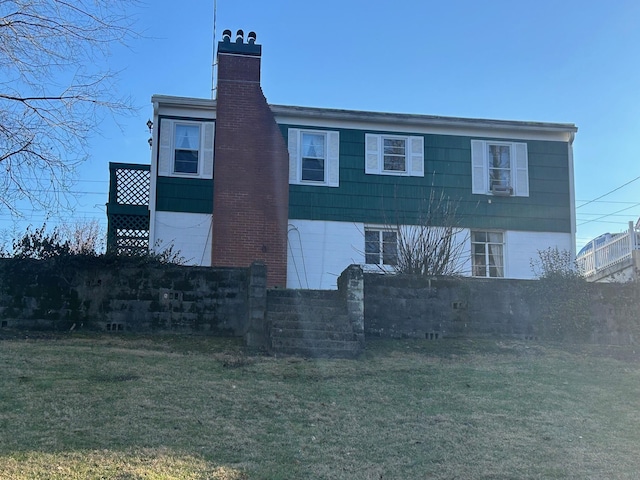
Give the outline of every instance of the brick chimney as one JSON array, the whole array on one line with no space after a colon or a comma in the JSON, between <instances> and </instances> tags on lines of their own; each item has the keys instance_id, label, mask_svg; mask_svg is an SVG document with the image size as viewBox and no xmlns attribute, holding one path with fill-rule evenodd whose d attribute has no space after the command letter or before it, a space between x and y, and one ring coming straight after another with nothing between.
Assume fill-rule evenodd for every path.
<instances>
[{"instance_id":1,"label":"brick chimney","mask_svg":"<svg viewBox=\"0 0 640 480\"><path fill-rule=\"evenodd\" d=\"M255 44L256 34L250 32L245 43L243 30L238 30L235 42L231 42L231 32L225 29L222 41L218 43L217 108L216 116L212 251L212 266L248 267L254 261L261 260L267 265L267 283L269 287L286 286L288 199L288 151L281 132L267 103L260 84L261 45Z\"/></svg>"}]
</instances>

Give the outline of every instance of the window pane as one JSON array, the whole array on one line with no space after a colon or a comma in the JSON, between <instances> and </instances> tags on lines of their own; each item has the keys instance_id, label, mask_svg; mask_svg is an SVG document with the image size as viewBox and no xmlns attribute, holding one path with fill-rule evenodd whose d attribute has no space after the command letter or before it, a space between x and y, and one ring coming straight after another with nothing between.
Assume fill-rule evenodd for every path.
<instances>
[{"instance_id":1,"label":"window pane","mask_svg":"<svg viewBox=\"0 0 640 480\"><path fill-rule=\"evenodd\" d=\"M485 256L483 255L479 256L474 254L473 259L473 270L472 275L475 276L482 276L482 277L486 276Z\"/></svg>"},{"instance_id":2,"label":"window pane","mask_svg":"<svg viewBox=\"0 0 640 480\"><path fill-rule=\"evenodd\" d=\"M177 173L183 173L198 174L198 151L184 150L175 150L175 158L174 171Z\"/></svg>"},{"instance_id":3,"label":"window pane","mask_svg":"<svg viewBox=\"0 0 640 480\"><path fill-rule=\"evenodd\" d=\"M384 139L384 154L400 155L405 156L405 139Z\"/></svg>"},{"instance_id":4,"label":"window pane","mask_svg":"<svg viewBox=\"0 0 640 480\"><path fill-rule=\"evenodd\" d=\"M380 264L380 232L375 230L365 230L365 262L368 264Z\"/></svg>"},{"instance_id":5,"label":"window pane","mask_svg":"<svg viewBox=\"0 0 640 480\"><path fill-rule=\"evenodd\" d=\"M367 264L388 265L397 265L397 232L393 231L369 230L365 230L365 260Z\"/></svg>"},{"instance_id":6,"label":"window pane","mask_svg":"<svg viewBox=\"0 0 640 480\"><path fill-rule=\"evenodd\" d=\"M313 134L303 133L302 138L302 157L320 158L324 159L325 155L325 148L324 135L320 134Z\"/></svg>"},{"instance_id":7,"label":"window pane","mask_svg":"<svg viewBox=\"0 0 640 480\"><path fill-rule=\"evenodd\" d=\"M302 180L324 182L324 159L306 158L302 158Z\"/></svg>"},{"instance_id":8,"label":"window pane","mask_svg":"<svg viewBox=\"0 0 640 480\"><path fill-rule=\"evenodd\" d=\"M397 265L397 236L396 232L388 232L382 232L383 250L383 264L390 265Z\"/></svg>"},{"instance_id":9,"label":"window pane","mask_svg":"<svg viewBox=\"0 0 640 480\"><path fill-rule=\"evenodd\" d=\"M183 125L177 124L175 127L175 148L185 150L199 150L200 127L196 125Z\"/></svg>"},{"instance_id":10,"label":"window pane","mask_svg":"<svg viewBox=\"0 0 640 480\"><path fill-rule=\"evenodd\" d=\"M321 134L302 133L302 151L301 174L301 179L305 181L325 182L325 136Z\"/></svg>"},{"instance_id":11,"label":"window pane","mask_svg":"<svg viewBox=\"0 0 640 480\"><path fill-rule=\"evenodd\" d=\"M480 255L484 256L485 255L486 249L485 251L486 245L484 244L473 244L473 253L476 255Z\"/></svg>"},{"instance_id":12,"label":"window pane","mask_svg":"<svg viewBox=\"0 0 640 480\"><path fill-rule=\"evenodd\" d=\"M504 258L503 233L499 232L472 232L471 236L472 240L472 275L483 277L504 277Z\"/></svg>"},{"instance_id":13,"label":"window pane","mask_svg":"<svg viewBox=\"0 0 640 480\"><path fill-rule=\"evenodd\" d=\"M368 264L378 264L380 261L380 248L379 231L365 231L365 262Z\"/></svg>"},{"instance_id":14,"label":"window pane","mask_svg":"<svg viewBox=\"0 0 640 480\"><path fill-rule=\"evenodd\" d=\"M383 138L383 170L388 171L395 171L402 172L406 171L406 140L404 139Z\"/></svg>"},{"instance_id":15,"label":"window pane","mask_svg":"<svg viewBox=\"0 0 640 480\"><path fill-rule=\"evenodd\" d=\"M495 187L508 188L511 186L511 173L510 150L510 146L506 145L492 145L488 145L489 153L489 164L490 186L491 188Z\"/></svg>"},{"instance_id":16,"label":"window pane","mask_svg":"<svg viewBox=\"0 0 640 480\"><path fill-rule=\"evenodd\" d=\"M490 232L488 235L489 239L488 237L489 242L502 244L503 242L503 234L499 232Z\"/></svg>"},{"instance_id":17,"label":"window pane","mask_svg":"<svg viewBox=\"0 0 640 480\"><path fill-rule=\"evenodd\" d=\"M495 168L510 168L510 147L507 145L493 145L489 144L489 153L490 167Z\"/></svg>"},{"instance_id":18,"label":"window pane","mask_svg":"<svg viewBox=\"0 0 640 480\"><path fill-rule=\"evenodd\" d=\"M405 164L405 157L392 156L384 155L384 164L383 169L387 171L406 171Z\"/></svg>"},{"instance_id":19,"label":"window pane","mask_svg":"<svg viewBox=\"0 0 640 480\"><path fill-rule=\"evenodd\" d=\"M485 232L473 232L472 235L472 242L478 242L478 243L487 241L487 233Z\"/></svg>"}]
</instances>

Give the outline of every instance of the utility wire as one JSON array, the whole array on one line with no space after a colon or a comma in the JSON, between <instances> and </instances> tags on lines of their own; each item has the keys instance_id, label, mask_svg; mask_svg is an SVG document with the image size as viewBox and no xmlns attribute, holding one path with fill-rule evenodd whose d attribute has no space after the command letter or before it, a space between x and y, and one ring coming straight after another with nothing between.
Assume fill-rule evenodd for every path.
<instances>
[{"instance_id":1,"label":"utility wire","mask_svg":"<svg viewBox=\"0 0 640 480\"><path fill-rule=\"evenodd\" d=\"M635 207L640 206L640 202L633 205L609 214L602 215L602 216L595 219L585 221L577 225L577 226L581 226L590 223L595 222L608 217L619 213L625 211L629 210Z\"/></svg>"},{"instance_id":2,"label":"utility wire","mask_svg":"<svg viewBox=\"0 0 640 480\"><path fill-rule=\"evenodd\" d=\"M617 191L626 186L640 179L640 176L637 177L618 187L596 198L576 207L576 209L577 209L594 202Z\"/></svg>"},{"instance_id":3,"label":"utility wire","mask_svg":"<svg viewBox=\"0 0 640 480\"><path fill-rule=\"evenodd\" d=\"M634 204L637 202L629 201L597 201L598 202L596 203L609 204L618 204L622 205L626 204L629 205ZM595 201L597 200L590 200L592 201L586 200L575 200L578 202L586 202L590 203L597 202Z\"/></svg>"}]
</instances>

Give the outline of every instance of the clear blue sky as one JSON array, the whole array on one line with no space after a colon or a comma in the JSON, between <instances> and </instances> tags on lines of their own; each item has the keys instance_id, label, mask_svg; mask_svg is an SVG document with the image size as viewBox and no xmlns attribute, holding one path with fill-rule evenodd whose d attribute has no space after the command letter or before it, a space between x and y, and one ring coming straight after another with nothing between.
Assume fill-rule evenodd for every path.
<instances>
[{"instance_id":1,"label":"clear blue sky","mask_svg":"<svg viewBox=\"0 0 640 480\"><path fill-rule=\"evenodd\" d=\"M263 48L262 87L269 103L322 107L479 118L575 123L579 129L574 145L578 248L600 233L626 230L628 221L640 217L640 179L584 207L579 206L640 176L639 142L640 120L640 1L534 0L441 1L417 0L327 0L312 2L297 0L217 0L216 44L224 29L254 31ZM79 171L76 218L83 219L97 218L105 227L109 161L143 163L150 161L146 120L152 116L151 95L158 94L211 98L214 0L154 0L133 11L143 37L131 43L130 48L114 48L111 67L121 71L119 93L132 96L140 114L120 120L119 127L109 118L92 141L91 158ZM39 227L47 217L46 212L28 209L20 228L29 223ZM12 227L8 218L0 214L0 229ZM62 219L54 217L47 220L51 226Z\"/></svg>"}]
</instances>

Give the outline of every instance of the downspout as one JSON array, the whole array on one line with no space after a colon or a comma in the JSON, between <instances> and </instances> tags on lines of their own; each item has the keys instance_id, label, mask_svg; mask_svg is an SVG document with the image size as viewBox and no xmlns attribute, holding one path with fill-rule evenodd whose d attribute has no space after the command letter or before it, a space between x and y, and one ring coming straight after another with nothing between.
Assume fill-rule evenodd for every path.
<instances>
[{"instance_id":1,"label":"downspout","mask_svg":"<svg viewBox=\"0 0 640 480\"><path fill-rule=\"evenodd\" d=\"M576 259L576 237L577 233L576 218L575 186L574 170L573 147L572 147L575 137L575 132L569 132L568 151L568 164L570 188L570 202L571 226L570 226L572 242L571 243L571 258Z\"/></svg>"},{"instance_id":2,"label":"downspout","mask_svg":"<svg viewBox=\"0 0 640 480\"><path fill-rule=\"evenodd\" d=\"M152 102L153 108L153 118L152 141L151 152L150 173L149 210L150 215L149 222L149 250L153 252L155 244L155 224L156 204L157 172L158 168L157 164L159 141L159 131L160 125L158 113L159 113L159 102L157 101Z\"/></svg>"}]
</instances>

